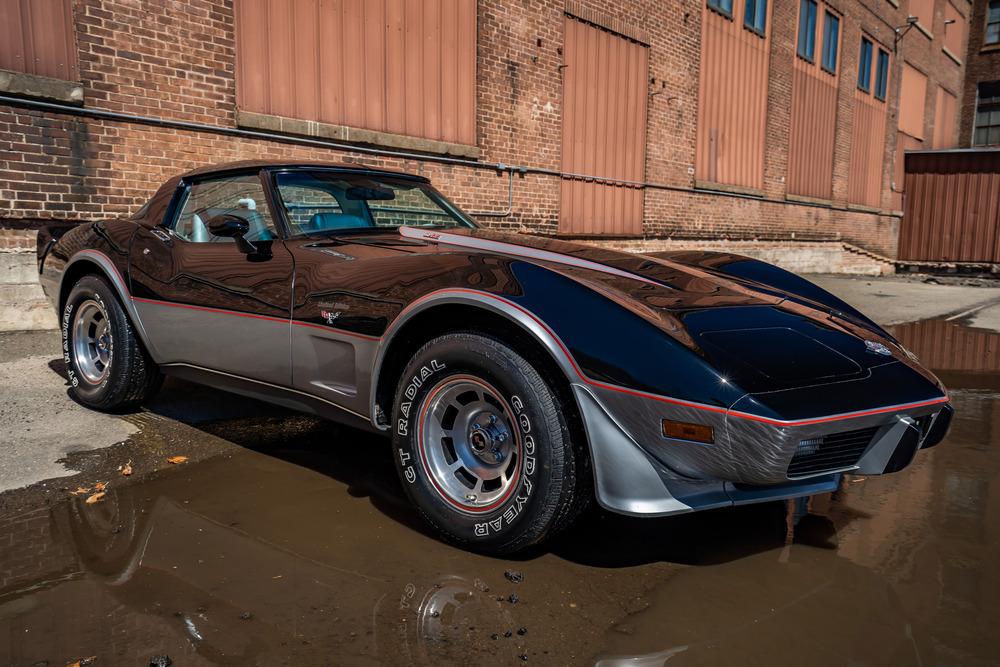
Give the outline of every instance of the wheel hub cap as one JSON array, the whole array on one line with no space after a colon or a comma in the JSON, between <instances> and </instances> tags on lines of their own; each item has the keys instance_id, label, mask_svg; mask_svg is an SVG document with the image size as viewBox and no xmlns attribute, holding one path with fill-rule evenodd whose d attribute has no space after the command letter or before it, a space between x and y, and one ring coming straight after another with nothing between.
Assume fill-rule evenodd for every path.
<instances>
[{"instance_id":1,"label":"wheel hub cap","mask_svg":"<svg viewBox=\"0 0 1000 667\"><path fill-rule=\"evenodd\" d=\"M469 512L482 512L495 508L510 495L519 477L521 444L512 426L515 422L510 407L495 389L479 379L468 376L453 376L442 381L431 390L421 409L419 436L422 462L435 488L452 505Z\"/></svg>"},{"instance_id":2,"label":"wheel hub cap","mask_svg":"<svg viewBox=\"0 0 1000 667\"><path fill-rule=\"evenodd\" d=\"M99 384L106 376L109 371L112 354L112 340L107 315L102 305L94 300L86 300L78 307L73 324L73 352L76 369L85 381L91 384Z\"/></svg>"}]
</instances>

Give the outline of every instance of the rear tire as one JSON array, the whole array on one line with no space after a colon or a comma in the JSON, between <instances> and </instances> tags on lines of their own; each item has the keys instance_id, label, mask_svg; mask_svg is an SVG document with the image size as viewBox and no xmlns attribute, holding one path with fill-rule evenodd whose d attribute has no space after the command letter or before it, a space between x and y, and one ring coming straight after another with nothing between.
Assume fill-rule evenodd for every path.
<instances>
[{"instance_id":1,"label":"rear tire","mask_svg":"<svg viewBox=\"0 0 1000 667\"><path fill-rule=\"evenodd\" d=\"M90 408L107 411L133 407L151 398L162 384L162 376L137 337L123 308L111 286L99 275L86 275L73 286L65 305L61 321L64 360L73 395L80 402Z\"/></svg>"},{"instance_id":2,"label":"rear tire","mask_svg":"<svg viewBox=\"0 0 1000 667\"><path fill-rule=\"evenodd\" d=\"M496 554L511 553L541 541L566 524L589 486L578 481L578 464L560 397L529 362L501 341L476 333L455 333L438 337L421 347L405 370L397 388L393 411L394 460L405 491L424 519L446 540L472 550Z\"/></svg>"}]
</instances>

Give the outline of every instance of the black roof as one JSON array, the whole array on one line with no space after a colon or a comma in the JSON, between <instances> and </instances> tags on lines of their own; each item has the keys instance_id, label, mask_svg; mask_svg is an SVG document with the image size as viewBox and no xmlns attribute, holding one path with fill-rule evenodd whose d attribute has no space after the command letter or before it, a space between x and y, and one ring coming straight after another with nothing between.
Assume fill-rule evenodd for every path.
<instances>
[{"instance_id":1,"label":"black roof","mask_svg":"<svg viewBox=\"0 0 1000 667\"><path fill-rule=\"evenodd\" d=\"M269 169L295 169L300 168L311 169L334 169L367 174L381 174L422 180L427 181L425 177L401 171L370 166L354 163L299 160L293 161L271 160L245 160L200 167L182 174L181 178L195 177L210 174L238 171Z\"/></svg>"}]
</instances>

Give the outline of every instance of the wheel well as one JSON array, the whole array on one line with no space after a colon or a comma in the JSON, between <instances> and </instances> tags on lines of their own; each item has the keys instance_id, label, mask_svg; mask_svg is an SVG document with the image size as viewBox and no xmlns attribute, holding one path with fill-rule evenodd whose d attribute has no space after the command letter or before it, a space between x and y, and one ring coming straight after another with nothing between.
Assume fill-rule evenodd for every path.
<instances>
[{"instance_id":1,"label":"wheel well","mask_svg":"<svg viewBox=\"0 0 1000 667\"><path fill-rule=\"evenodd\" d=\"M74 285L82 278L87 275L96 275L108 280L108 277L104 270L97 264L87 259L79 259L72 264L64 273L60 283L60 289L58 305L58 312L60 319L65 308L67 298ZM111 290L115 291L113 285Z\"/></svg>"},{"instance_id":2,"label":"wheel well","mask_svg":"<svg viewBox=\"0 0 1000 667\"><path fill-rule=\"evenodd\" d=\"M391 410L397 385L405 367L418 348L435 337L456 331L473 332L499 340L510 346L534 366L558 396L562 404L573 415L569 420L574 437L582 436L582 423L577 414L576 401L565 374L550 353L534 336L517 324L500 315L476 306L459 304L446 304L432 307L419 313L406 322L394 336L382 361L377 382L375 403L387 415Z\"/></svg>"}]
</instances>

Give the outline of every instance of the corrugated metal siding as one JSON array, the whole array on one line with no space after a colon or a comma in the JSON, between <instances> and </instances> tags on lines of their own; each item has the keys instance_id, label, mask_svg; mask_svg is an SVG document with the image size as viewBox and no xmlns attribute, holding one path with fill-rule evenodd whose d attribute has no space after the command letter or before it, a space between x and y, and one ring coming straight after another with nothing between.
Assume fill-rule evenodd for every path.
<instances>
[{"instance_id":1,"label":"corrugated metal siding","mask_svg":"<svg viewBox=\"0 0 1000 667\"><path fill-rule=\"evenodd\" d=\"M464 144L476 145L476 0L241 0L235 3L237 46L237 104L243 110Z\"/></svg>"},{"instance_id":2,"label":"corrugated metal siding","mask_svg":"<svg viewBox=\"0 0 1000 667\"><path fill-rule=\"evenodd\" d=\"M809 63L796 57L794 61L788 175L788 193L824 199L832 199L834 145L837 114L837 77L821 70L818 65Z\"/></svg>"},{"instance_id":3,"label":"corrugated metal siding","mask_svg":"<svg viewBox=\"0 0 1000 667\"><path fill-rule=\"evenodd\" d=\"M902 342L904 346L918 356L923 365L935 371L964 371L994 373L1000 371L1000 335L990 331L971 329L943 319L902 325L894 328L894 335Z\"/></svg>"},{"instance_id":4,"label":"corrugated metal siding","mask_svg":"<svg viewBox=\"0 0 1000 667\"><path fill-rule=\"evenodd\" d=\"M886 114L886 104L877 100L872 96L860 90L855 90L854 117L854 124L851 148L850 168L848 182L848 198L850 202L871 207L879 207L881 203L882 178L884 159Z\"/></svg>"},{"instance_id":5,"label":"corrugated metal siding","mask_svg":"<svg viewBox=\"0 0 1000 667\"><path fill-rule=\"evenodd\" d=\"M764 38L743 27L744 0L735 0L733 8L734 21L726 18L702 5L702 31L695 169L697 180L761 189L763 185L770 33L772 3L768 3L767 32Z\"/></svg>"},{"instance_id":6,"label":"corrugated metal siding","mask_svg":"<svg viewBox=\"0 0 1000 667\"><path fill-rule=\"evenodd\" d=\"M973 151L940 153L912 153L906 156L905 207L900 233L899 256L901 260L933 261L1000 262L1000 151Z\"/></svg>"},{"instance_id":7,"label":"corrugated metal siding","mask_svg":"<svg viewBox=\"0 0 1000 667\"><path fill-rule=\"evenodd\" d=\"M957 143L957 101L955 96L939 86L937 89L935 110L934 131L932 142L932 148L939 149L956 147Z\"/></svg>"},{"instance_id":8,"label":"corrugated metal siding","mask_svg":"<svg viewBox=\"0 0 1000 667\"><path fill-rule=\"evenodd\" d=\"M924 116L927 92L927 77L923 74L905 62L902 68L901 90L900 97L898 129L917 139L924 139Z\"/></svg>"},{"instance_id":9,"label":"corrugated metal siding","mask_svg":"<svg viewBox=\"0 0 1000 667\"><path fill-rule=\"evenodd\" d=\"M73 32L72 0L0 0L0 69L8 70L72 81L79 80L76 49Z\"/></svg>"},{"instance_id":10,"label":"corrugated metal siding","mask_svg":"<svg viewBox=\"0 0 1000 667\"><path fill-rule=\"evenodd\" d=\"M647 48L626 38L567 16L565 20L562 152L562 171L639 182L644 181L648 56ZM578 179L562 179L559 232L571 234L636 235L642 232L643 204L643 188L590 182Z\"/></svg>"}]
</instances>

